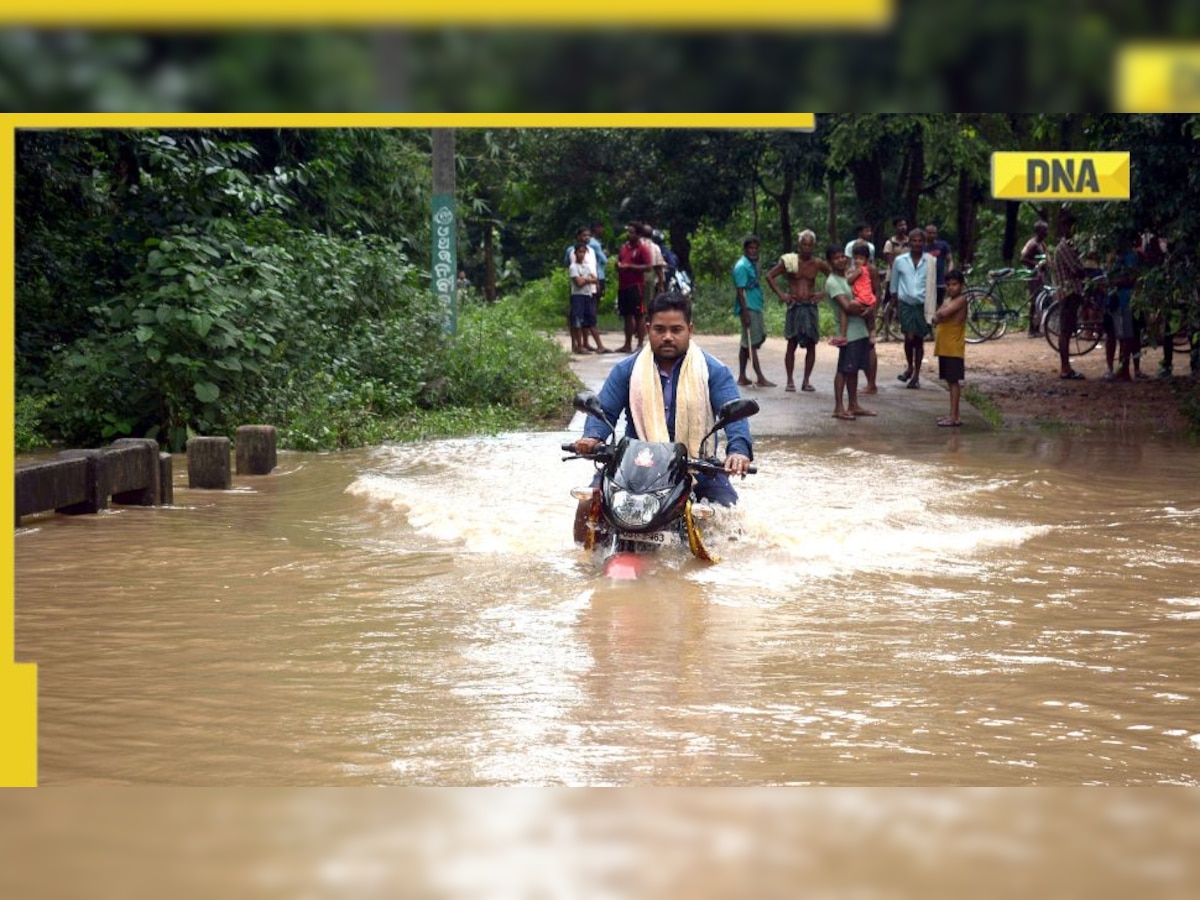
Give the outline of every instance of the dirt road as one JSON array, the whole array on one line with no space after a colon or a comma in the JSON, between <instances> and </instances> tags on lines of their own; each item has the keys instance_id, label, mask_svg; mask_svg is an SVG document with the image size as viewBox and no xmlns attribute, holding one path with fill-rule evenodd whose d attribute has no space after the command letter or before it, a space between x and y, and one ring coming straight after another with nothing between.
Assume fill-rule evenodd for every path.
<instances>
[{"instance_id":1,"label":"dirt road","mask_svg":"<svg viewBox=\"0 0 1200 900\"><path fill-rule=\"evenodd\" d=\"M782 338L769 338L758 354L766 377L778 384L771 388L748 387L742 389L743 396L751 396L759 401L761 410L754 418L754 434L759 435L792 435L815 436L857 428L937 429L936 421L948 413L948 393L936 378L936 361L923 377L921 389L911 390L896 379L898 368L881 360L877 382L878 394L860 396L860 405L877 413L876 417L846 421L833 418L833 386L837 349L827 344L819 345L812 380L815 392L785 392L784 356L786 344ZM598 390L612 365L626 357L615 354L572 355L572 367L587 387ZM697 335L693 341L736 371L739 338L735 335ZM965 429L985 429L991 427L978 411L964 403L961 412ZM798 351L796 385L800 386L804 352ZM865 386L865 379L860 379L860 389Z\"/></svg>"},{"instance_id":2,"label":"dirt road","mask_svg":"<svg viewBox=\"0 0 1200 900\"><path fill-rule=\"evenodd\" d=\"M1103 345L1072 362L1087 379L1067 382L1058 378L1058 357L1045 340L1012 333L1000 340L967 346L965 388L983 394L999 414L1004 428L1024 427L1128 430L1132 432L1182 433L1186 427L1171 381L1155 378L1162 352L1156 349L1145 351L1143 367L1149 378L1126 383L1104 381L1105 364ZM873 427L929 429L949 410L945 385L936 379L936 361L927 342L921 390L908 390L895 378L904 366L901 342L877 343L879 361L878 394L860 398L863 405L879 413L876 418L850 422L832 419L835 347L819 345L813 379L815 393L784 392L784 340L771 336L759 353L766 376L777 383L777 388L745 388L743 394L757 398L763 410L755 419L756 435L801 435L832 434L844 429ZM619 354L572 356L572 367L587 386L598 390L611 366L624 357ZM694 341L735 370L738 340L736 335L697 335ZM963 429L992 428L984 414L964 402L962 409ZM1177 370L1187 371L1187 354L1176 357ZM797 381L799 385L803 354L800 350L797 361ZM619 335L604 336L610 346L619 343ZM565 333L559 337L564 347L570 347Z\"/></svg>"}]
</instances>

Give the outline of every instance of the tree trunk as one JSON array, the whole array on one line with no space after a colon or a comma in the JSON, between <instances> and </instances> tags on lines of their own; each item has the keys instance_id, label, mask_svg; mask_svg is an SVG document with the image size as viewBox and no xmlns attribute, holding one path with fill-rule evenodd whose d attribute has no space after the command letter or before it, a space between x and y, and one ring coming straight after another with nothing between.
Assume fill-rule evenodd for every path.
<instances>
[{"instance_id":1,"label":"tree trunk","mask_svg":"<svg viewBox=\"0 0 1200 900\"><path fill-rule=\"evenodd\" d=\"M1018 238L1017 231L1020 201L1009 200L1005 202L1005 224L1003 242L1001 250L1001 255L1004 262L1009 265L1013 264L1017 252L1016 247Z\"/></svg>"},{"instance_id":2,"label":"tree trunk","mask_svg":"<svg viewBox=\"0 0 1200 900\"><path fill-rule=\"evenodd\" d=\"M837 241L837 210L836 179L831 173L827 177L828 204L827 235L827 244L835 244Z\"/></svg>"},{"instance_id":3,"label":"tree trunk","mask_svg":"<svg viewBox=\"0 0 1200 900\"><path fill-rule=\"evenodd\" d=\"M691 276L692 270L690 259L691 243L690 238L696 227L696 223L689 220L677 220L672 221L670 230L671 236L671 248L678 258L678 268Z\"/></svg>"},{"instance_id":4,"label":"tree trunk","mask_svg":"<svg viewBox=\"0 0 1200 900\"><path fill-rule=\"evenodd\" d=\"M924 184L924 152L923 141L919 132L914 137L911 147L907 177L907 182L904 187L905 207L906 220L910 228L917 227L921 224L918 218L920 193Z\"/></svg>"},{"instance_id":5,"label":"tree trunk","mask_svg":"<svg viewBox=\"0 0 1200 900\"><path fill-rule=\"evenodd\" d=\"M850 168L854 183L859 218L858 223L874 223L883 218L883 212L885 208L884 197L883 165L880 153L876 151L869 159L851 163Z\"/></svg>"},{"instance_id":6,"label":"tree trunk","mask_svg":"<svg viewBox=\"0 0 1200 900\"><path fill-rule=\"evenodd\" d=\"M759 234L759 214L756 179L752 177L750 185L752 212L752 233Z\"/></svg>"},{"instance_id":7,"label":"tree trunk","mask_svg":"<svg viewBox=\"0 0 1200 900\"><path fill-rule=\"evenodd\" d=\"M959 247L956 256L958 264L965 264L973 262L976 242L976 207L974 197L974 184L969 172L964 168L959 171L957 198L957 226Z\"/></svg>"},{"instance_id":8,"label":"tree trunk","mask_svg":"<svg viewBox=\"0 0 1200 900\"><path fill-rule=\"evenodd\" d=\"M483 236L483 248L485 272L484 285L484 296L488 302L495 302L497 297L494 249L494 228L490 221L484 223Z\"/></svg>"},{"instance_id":9,"label":"tree trunk","mask_svg":"<svg viewBox=\"0 0 1200 900\"><path fill-rule=\"evenodd\" d=\"M781 252L786 253L792 250L794 242L790 212L790 206L796 179L794 173L790 172L786 173L782 190L775 198L779 208L782 248Z\"/></svg>"}]
</instances>

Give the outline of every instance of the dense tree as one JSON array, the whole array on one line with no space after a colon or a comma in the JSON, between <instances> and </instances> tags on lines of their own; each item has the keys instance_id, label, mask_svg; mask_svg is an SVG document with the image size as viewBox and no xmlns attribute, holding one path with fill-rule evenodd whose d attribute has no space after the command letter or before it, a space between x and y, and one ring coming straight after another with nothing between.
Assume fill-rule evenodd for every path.
<instances>
[{"instance_id":1,"label":"dense tree","mask_svg":"<svg viewBox=\"0 0 1200 900\"><path fill-rule=\"evenodd\" d=\"M570 234L571 226L597 217L617 226L630 219L646 220L669 233L683 268L689 268L691 237L704 220L724 221L746 199L755 183L756 146L752 134L740 131L674 130L564 129L537 133L529 149L529 172L536 194L529 223L543 233L553 234L555 243Z\"/></svg>"},{"instance_id":2,"label":"dense tree","mask_svg":"<svg viewBox=\"0 0 1200 900\"><path fill-rule=\"evenodd\" d=\"M398 243L361 230L386 202L366 177L356 183L341 172L347 158L303 154L298 148L309 143L326 151L339 147L351 159L365 144L347 132L290 136L206 131L27 131L18 134L16 292L20 390L56 396L52 414L65 438L83 442L126 434L152 435L178 450L191 430L218 430L265 409L317 368L337 371L337 360L355 359L359 381L378 348L379 324L402 312L408 334L389 353L436 338L415 300L420 283ZM391 370L388 379L401 395L425 375ZM264 161L254 142L275 145L274 158Z\"/></svg>"},{"instance_id":3,"label":"dense tree","mask_svg":"<svg viewBox=\"0 0 1200 900\"><path fill-rule=\"evenodd\" d=\"M752 165L757 186L770 198L777 208L779 219L779 247L781 253L791 250L795 241L795 233L792 223L792 208L799 192L810 194L820 191L825 183L827 150L824 131L813 133L790 131L774 131L758 132L753 135L755 156Z\"/></svg>"},{"instance_id":4,"label":"dense tree","mask_svg":"<svg viewBox=\"0 0 1200 900\"><path fill-rule=\"evenodd\" d=\"M189 430L221 428L246 415L299 408L314 397L377 411L404 412L438 370L439 334L427 297L429 134L420 130L324 129L85 130L19 130L16 167L17 388L20 395L58 398L46 411L66 438L83 441L120 434L154 434L178 448ZM843 243L854 221L868 222L884 235L893 215L939 224L963 262L1011 260L1019 237L1037 215L1053 221L1061 204L1015 204L990 198L989 154L1006 149L1118 149L1132 153L1133 195L1130 203L1084 204L1082 230L1102 253L1119 231L1154 230L1172 241L1171 264L1146 279L1142 305L1195 304L1200 218L1192 199L1200 193L1200 119L1192 115L962 114L821 115L816 134L771 131L590 129L458 130L461 257L482 279L488 300L502 300L519 281L559 272L562 249L576 226L598 218L613 227L641 218L668 232L685 268L691 267L693 239L709 280L724 279L743 227L762 227L767 246L790 247L796 219L828 214L830 238ZM537 303L552 309L561 299L550 289Z\"/></svg>"}]
</instances>

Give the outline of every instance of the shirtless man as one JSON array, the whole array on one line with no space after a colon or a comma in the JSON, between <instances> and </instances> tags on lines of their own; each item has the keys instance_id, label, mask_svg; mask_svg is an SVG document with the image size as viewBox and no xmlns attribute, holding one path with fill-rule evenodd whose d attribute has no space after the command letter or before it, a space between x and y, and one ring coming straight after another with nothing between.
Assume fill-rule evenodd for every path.
<instances>
[{"instance_id":1,"label":"shirtless man","mask_svg":"<svg viewBox=\"0 0 1200 900\"><path fill-rule=\"evenodd\" d=\"M765 275L767 283L787 309L785 331L786 342L785 367L787 379L785 391L795 392L794 375L795 357L797 346L804 346L806 353L801 390L807 392L815 391L809 380L815 363L815 348L819 338L819 305L825 294L814 291L817 274L829 275L831 270L827 261L814 257L816 235L810 230L803 230L797 237L799 253L786 254ZM781 290L775 279L785 273L787 278L787 294Z\"/></svg>"}]
</instances>

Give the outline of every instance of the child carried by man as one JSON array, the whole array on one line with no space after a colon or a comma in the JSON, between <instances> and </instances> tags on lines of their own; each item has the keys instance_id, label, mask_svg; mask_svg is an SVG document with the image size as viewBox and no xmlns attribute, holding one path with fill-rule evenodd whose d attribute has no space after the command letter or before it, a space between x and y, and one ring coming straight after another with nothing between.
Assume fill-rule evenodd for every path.
<instances>
[{"instance_id":1,"label":"child carried by man","mask_svg":"<svg viewBox=\"0 0 1200 900\"><path fill-rule=\"evenodd\" d=\"M868 310L866 317L870 318L877 303L879 274L870 264L870 249L866 242L855 242L852 248L852 266L847 270L846 280L850 283L854 300ZM832 346L845 346L849 316L843 310L839 315L839 333L828 341Z\"/></svg>"}]
</instances>

